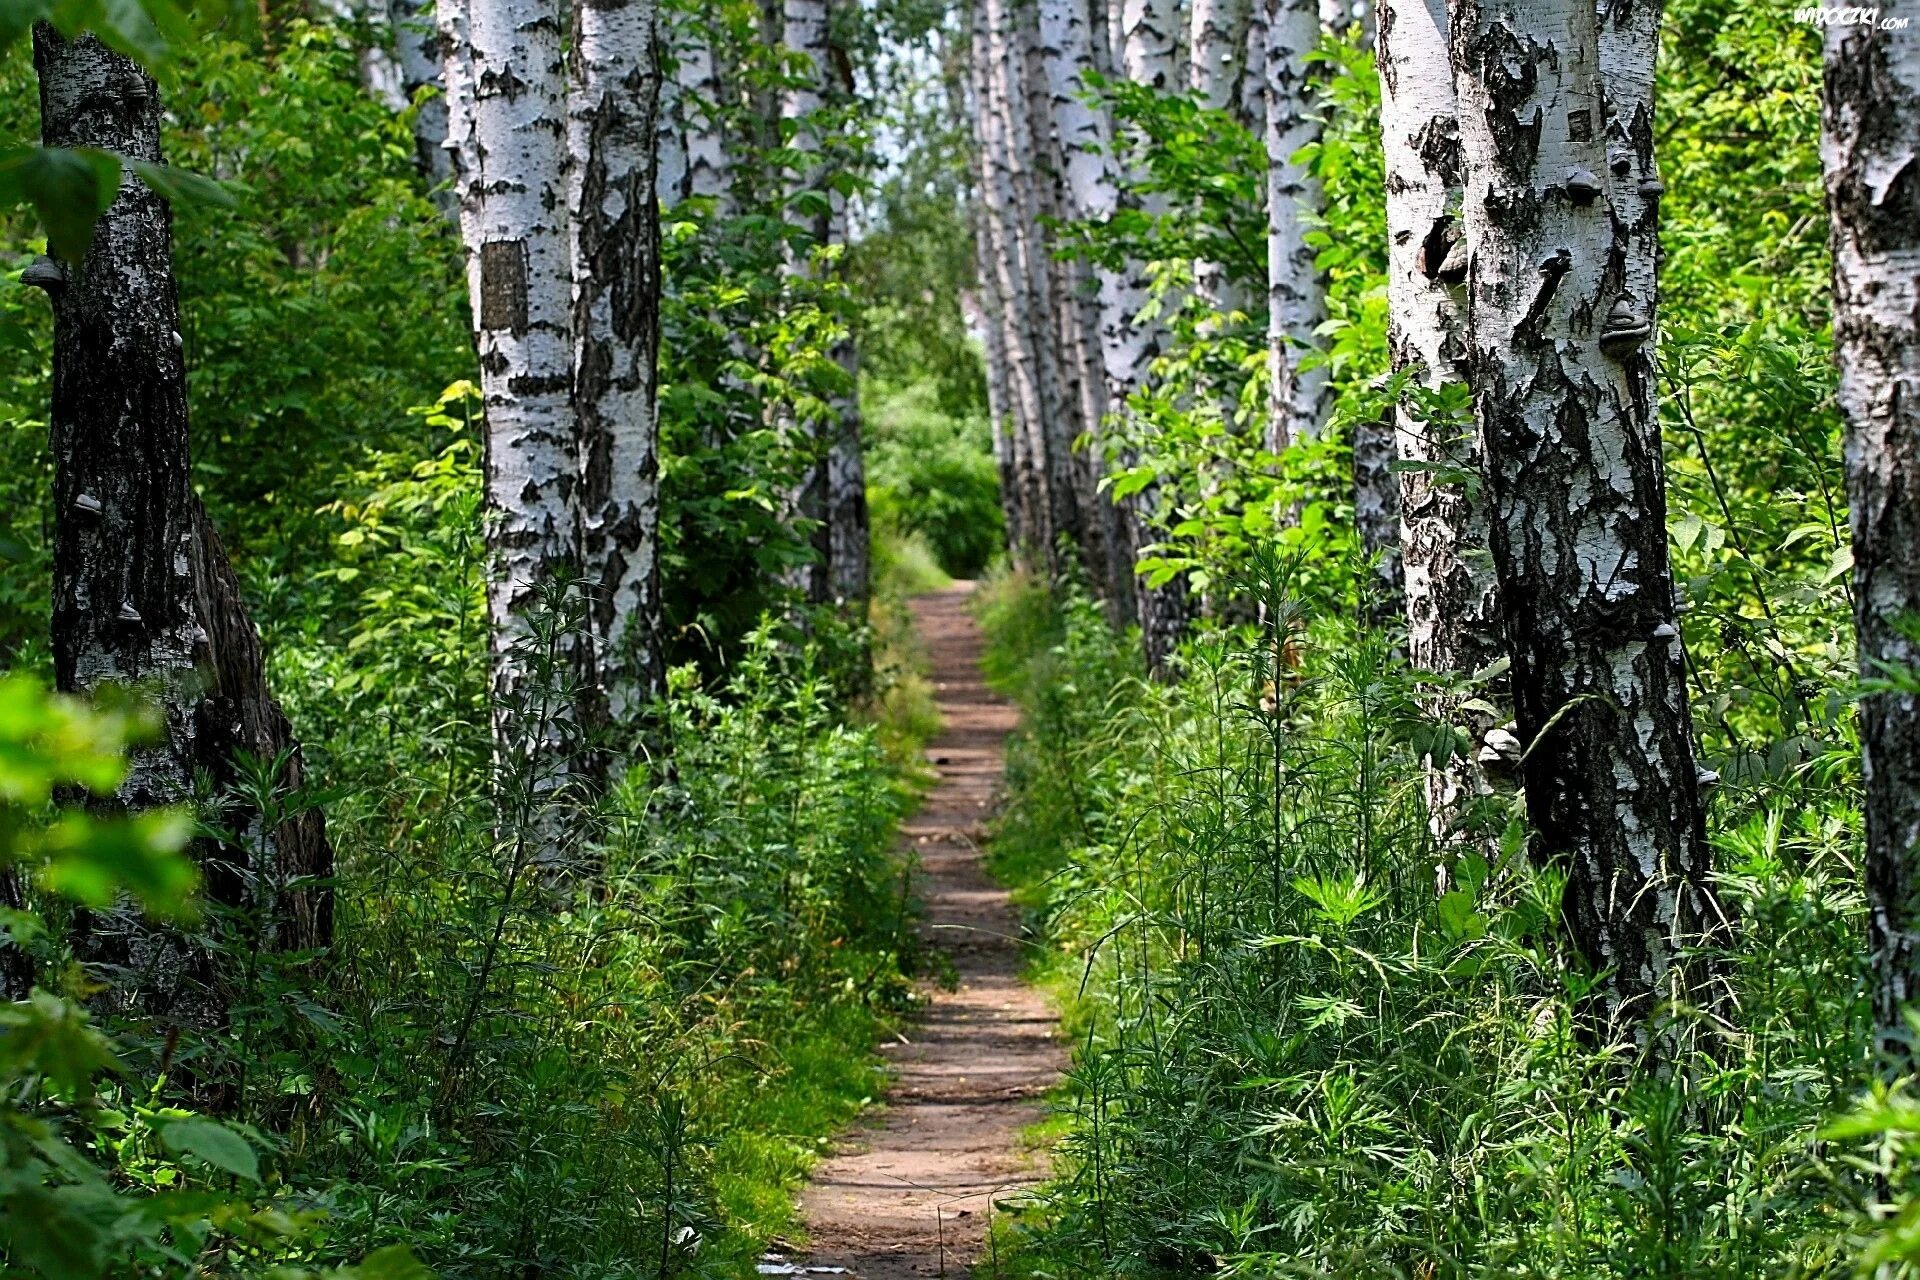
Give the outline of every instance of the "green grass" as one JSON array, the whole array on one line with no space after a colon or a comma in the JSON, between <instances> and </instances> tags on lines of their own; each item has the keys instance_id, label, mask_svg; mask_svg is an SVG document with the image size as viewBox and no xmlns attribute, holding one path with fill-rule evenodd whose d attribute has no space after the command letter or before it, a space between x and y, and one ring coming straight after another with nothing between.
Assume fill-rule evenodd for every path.
<instances>
[{"instance_id":1,"label":"green grass","mask_svg":"<svg viewBox=\"0 0 1920 1280\"><path fill-rule=\"evenodd\" d=\"M876 1054L850 1051L851 1046L871 1045L890 1027L890 1021L869 1008L843 1005L804 1015L768 1031L780 1039L768 1044L773 1062L765 1072L737 1081L726 1092L725 1104L734 1121L714 1152L714 1186L730 1232L723 1245L748 1276L765 1243L779 1238L797 1244L803 1239L795 1195L815 1162L829 1149L831 1137L883 1096L886 1076Z\"/></svg>"}]
</instances>

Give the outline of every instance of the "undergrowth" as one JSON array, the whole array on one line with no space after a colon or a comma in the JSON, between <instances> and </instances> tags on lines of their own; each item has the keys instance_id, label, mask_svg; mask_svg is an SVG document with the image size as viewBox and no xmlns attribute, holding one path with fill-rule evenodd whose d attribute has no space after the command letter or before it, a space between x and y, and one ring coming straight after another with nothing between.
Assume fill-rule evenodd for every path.
<instances>
[{"instance_id":1,"label":"undergrowth","mask_svg":"<svg viewBox=\"0 0 1920 1280\"><path fill-rule=\"evenodd\" d=\"M983 602L991 676L1025 714L1008 760L1008 804L994 834L993 868L1015 887L1044 943L1038 974L1063 1000L1076 1057L1057 1101L1063 1127L1051 1184L1004 1237L1030 1276L1699 1277L1900 1274L1914 1242L1913 1105L1870 1084L1861 896L1849 795L1832 770L1725 792L1712 813L1720 886L1738 921L1727 959L1737 996L1721 1017L1677 1009L1669 1064L1648 1070L1630 1044L1591 1044L1575 1014L1588 981L1558 936L1558 878L1526 861L1517 818L1494 846L1436 848L1424 810L1421 691L1388 636L1353 623L1335 600L1298 598L1275 557L1262 557L1265 625L1215 633L1190 648L1177 681L1139 680L1139 655L1079 590L1054 594L1022 575L997 579ZM1273 671L1276 651L1299 661Z\"/></svg>"}]
</instances>

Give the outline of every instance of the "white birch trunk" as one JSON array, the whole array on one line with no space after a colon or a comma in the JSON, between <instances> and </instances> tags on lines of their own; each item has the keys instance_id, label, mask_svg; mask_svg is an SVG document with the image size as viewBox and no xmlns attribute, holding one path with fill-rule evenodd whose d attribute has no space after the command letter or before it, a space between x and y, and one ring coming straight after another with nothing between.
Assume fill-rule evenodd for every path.
<instances>
[{"instance_id":1,"label":"white birch trunk","mask_svg":"<svg viewBox=\"0 0 1920 1280\"><path fill-rule=\"evenodd\" d=\"M1055 131L1062 147L1065 186L1077 219L1099 222L1112 218L1120 206L1119 179L1113 155L1113 123L1103 107L1084 100L1086 74L1095 68L1093 32L1085 0L1041 0L1039 36ZM1116 412L1132 390L1138 387L1155 350L1150 334L1135 323L1148 298L1144 278L1135 273L1097 267L1100 351L1107 393L1105 412Z\"/></svg>"},{"instance_id":2,"label":"white birch trunk","mask_svg":"<svg viewBox=\"0 0 1920 1280\"><path fill-rule=\"evenodd\" d=\"M572 299L565 163L565 72L562 33L555 10L531 0L446 0L441 9L452 145L456 154L462 237L467 248L469 289L487 418L486 478L496 734L503 757L530 752L540 757L532 770L550 781L566 774L552 729L528 721L564 721L566 709L543 704L544 691L530 688L525 663L529 614L553 588L577 576L572 486L578 464L571 394L573 381Z\"/></svg>"},{"instance_id":3,"label":"white birch trunk","mask_svg":"<svg viewBox=\"0 0 1920 1280\"><path fill-rule=\"evenodd\" d=\"M580 576L587 584L592 659L582 677L581 719L589 730L631 723L665 688L660 644L658 430L655 412L655 378L659 338L659 230L654 185L656 117L660 79L659 17L656 0L602 0L577 7L567 128L572 295L573 397L578 445L576 492Z\"/></svg>"},{"instance_id":4,"label":"white birch trunk","mask_svg":"<svg viewBox=\"0 0 1920 1280\"><path fill-rule=\"evenodd\" d=\"M1459 138L1444 0L1390 0L1379 8L1377 59L1387 180L1389 343L1395 371L1411 370L1428 389L1467 381L1468 325L1464 236L1456 212L1461 184ZM1417 669L1458 678L1488 668L1506 653L1497 589L1488 546L1487 509L1478 481L1481 463L1477 434L1471 423L1422 423L1402 404L1395 415L1397 455L1412 466L1400 475L1400 530L1410 659ZM1429 709L1468 734L1468 753L1429 773L1428 803L1436 835L1444 845L1469 800L1489 788L1476 760L1488 731L1502 726L1504 717L1465 716L1452 699L1442 699ZM1503 699L1502 685L1489 690L1496 704Z\"/></svg>"},{"instance_id":5,"label":"white birch trunk","mask_svg":"<svg viewBox=\"0 0 1920 1280\"><path fill-rule=\"evenodd\" d=\"M1464 212L1472 310L1469 362L1492 510L1491 540L1508 636L1519 741L1531 747L1523 771L1538 855L1565 866L1565 924L1590 966L1608 972L1598 994L1606 1021L1638 1031L1656 1001L1705 995L1705 971L1680 964L1676 945L1709 938L1721 921L1711 890L1665 527L1664 478L1646 352L1653 306L1617 268L1637 232L1620 224L1607 185L1610 176L1596 15L1588 0L1461 0L1453 16L1452 38L1465 183ZM1643 212L1650 221L1655 195L1636 190Z\"/></svg>"},{"instance_id":6,"label":"white birch trunk","mask_svg":"<svg viewBox=\"0 0 1920 1280\"><path fill-rule=\"evenodd\" d=\"M1246 55L1250 0L1190 0L1189 86L1208 108L1219 110L1227 108L1237 100Z\"/></svg>"},{"instance_id":7,"label":"white birch trunk","mask_svg":"<svg viewBox=\"0 0 1920 1280\"><path fill-rule=\"evenodd\" d=\"M1208 109L1238 112L1245 87L1245 64L1249 53L1250 3L1246 0L1192 0L1190 9L1189 88ZM1202 334L1215 338L1235 325L1234 316L1250 316L1253 301L1246 286L1232 278L1223 264L1198 259L1193 263L1194 293L1210 314L1201 327ZM1240 401L1239 386L1227 386L1214 401L1224 429L1233 432ZM1215 461L1204 468L1199 482L1208 499L1220 491L1229 466ZM1226 597L1217 586L1203 605L1210 616L1220 616L1229 605Z\"/></svg>"},{"instance_id":8,"label":"white birch trunk","mask_svg":"<svg viewBox=\"0 0 1920 1280\"><path fill-rule=\"evenodd\" d=\"M1021 0L988 0L999 7L998 19L1005 30L1004 60L995 67L1017 201L1012 228L1026 281L1040 412L1035 427L1035 455L1042 465L1040 484L1046 500L1051 539L1045 551L1049 565L1059 571L1059 540L1065 538L1084 551L1085 537L1080 515L1080 492L1073 472L1071 444L1077 434L1078 394L1068 358L1070 337L1065 316L1072 308L1060 291L1066 279L1047 242L1041 219L1061 214L1059 159L1050 113L1044 105L1045 77L1031 5Z\"/></svg>"},{"instance_id":9,"label":"white birch trunk","mask_svg":"<svg viewBox=\"0 0 1920 1280\"><path fill-rule=\"evenodd\" d=\"M453 158L449 150L449 111L444 74L445 53L431 0L387 0L387 16L393 32L400 93L405 102L412 102L426 90L432 91L420 102L413 126L418 164L428 180L436 186L453 178Z\"/></svg>"},{"instance_id":10,"label":"white birch trunk","mask_svg":"<svg viewBox=\"0 0 1920 1280\"><path fill-rule=\"evenodd\" d=\"M995 312L1000 317L1009 399L1007 421L1023 526L1017 552L1046 560L1055 534L1046 486L1046 456L1043 432L1046 408L1038 340L1042 327L1034 312L1026 243L1020 233L1023 209L1017 173L1020 164L1008 100L1009 29L1006 0L983 0L975 9L974 99L981 179L984 264L988 267Z\"/></svg>"},{"instance_id":11,"label":"white birch trunk","mask_svg":"<svg viewBox=\"0 0 1920 1280\"><path fill-rule=\"evenodd\" d=\"M1833 26L1827 29L1823 157L1832 223L1838 401L1847 425L1846 459L1854 551L1854 598L1862 675L1869 680L1920 669L1920 649L1905 621L1920 611L1920 7L1911 0L1892 0L1880 12L1909 20L1905 31ZM1882 1051L1898 1062L1916 1056L1903 1018L1920 988L1920 705L1910 692L1887 689L1862 699L1860 715L1865 793L1866 867L1875 1013Z\"/></svg>"},{"instance_id":12,"label":"white birch trunk","mask_svg":"<svg viewBox=\"0 0 1920 1280\"><path fill-rule=\"evenodd\" d=\"M725 136L725 86L711 40L706 32L696 29L672 29L673 73L662 81L657 189L662 206L668 209L688 198L717 200L721 217L730 213L731 163Z\"/></svg>"},{"instance_id":13,"label":"white birch trunk","mask_svg":"<svg viewBox=\"0 0 1920 1280\"><path fill-rule=\"evenodd\" d=\"M1316 329L1326 320L1325 279L1315 264L1316 252L1306 241L1310 220L1322 212L1324 200L1318 179L1293 158L1302 147L1319 140L1322 131L1310 97L1312 70L1307 60L1321 34L1320 20L1315 0L1260 0L1266 7L1265 109L1269 216L1268 271L1271 408L1267 444L1276 454L1295 441L1316 438L1324 426L1332 402L1325 368L1301 369L1302 357L1317 345Z\"/></svg>"},{"instance_id":14,"label":"white birch trunk","mask_svg":"<svg viewBox=\"0 0 1920 1280\"><path fill-rule=\"evenodd\" d=\"M1132 82L1164 92L1180 92L1187 84L1181 61L1183 28L1178 0L1121 0L1120 71ZM1136 583L1136 598L1148 665L1154 672L1163 672L1193 613L1184 578L1178 577L1156 589ZM1109 372L1120 403L1145 383L1151 362L1164 349L1167 333L1160 323L1143 324L1135 316L1130 323L1133 341L1121 348L1122 366ZM1125 528L1135 556L1154 539L1151 516L1161 500L1158 485L1150 486L1124 504ZM1127 294L1145 299L1150 291L1146 263L1128 263ZM1140 203L1145 212L1156 216L1170 210L1168 196L1142 196Z\"/></svg>"},{"instance_id":15,"label":"white birch trunk","mask_svg":"<svg viewBox=\"0 0 1920 1280\"><path fill-rule=\"evenodd\" d=\"M783 48L804 57L808 68L783 90L779 112L788 144L802 159L787 176L786 193L789 199L813 192L826 199L826 161L822 154L821 113L825 109L830 12L826 0L784 0L780 13ZM788 572L788 584L810 603L823 604L832 599L828 521L826 459L829 438L825 423L817 417L802 421L787 420L793 449L802 455L804 464L800 479L784 498L784 510L789 520L811 522L813 561ZM829 214L823 209L803 216L811 245L825 245L829 232ZM795 255L788 266L795 275L807 275L812 264Z\"/></svg>"}]
</instances>

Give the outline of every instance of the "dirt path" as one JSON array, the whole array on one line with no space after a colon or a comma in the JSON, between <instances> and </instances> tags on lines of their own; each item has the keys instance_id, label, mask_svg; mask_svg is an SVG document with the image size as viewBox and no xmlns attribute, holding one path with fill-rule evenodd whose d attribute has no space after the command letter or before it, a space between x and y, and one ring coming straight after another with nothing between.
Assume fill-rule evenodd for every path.
<instances>
[{"instance_id":1,"label":"dirt path","mask_svg":"<svg viewBox=\"0 0 1920 1280\"><path fill-rule=\"evenodd\" d=\"M858 1280L913 1280L925 1276L963 1277L982 1249L992 1203L1018 1193L1041 1172L1019 1143L1019 1130L1041 1117L1039 1098L1066 1065L1052 1013L1040 995L1022 983L1017 912L982 867L982 830L1001 774L1003 741L1018 719L1013 708L986 688L977 668L984 643L965 605L972 585L963 583L912 602L920 635L929 653L945 731L927 748L940 780L902 834L919 856L927 941L950 958L959 986L950 992L929 984L930 1007L904 1043L885 1049L893 1077L886 1108L871 1125L848 1136L834 1156L820 1163L802 1200L813 1252L801 1261L770 1256L760 1269L767 1274L822 1274L816 1268L840 1268Z\"/></svg>"}]
</instances>

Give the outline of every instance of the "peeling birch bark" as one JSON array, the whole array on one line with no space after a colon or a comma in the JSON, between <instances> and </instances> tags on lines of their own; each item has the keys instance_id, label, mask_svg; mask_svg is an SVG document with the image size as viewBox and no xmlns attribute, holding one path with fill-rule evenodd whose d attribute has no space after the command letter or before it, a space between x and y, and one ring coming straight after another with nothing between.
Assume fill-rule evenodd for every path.
<instances>
[{"instance_id":1,"label":"peeling birch bark","mask_svg":"<svg viewBox=\"0 0 1920 1280\"><path fill-rule=\"evenodd\" d=\"M1467 381L1466 247L1460 221L1461 157L1444 0L1389 0L1378 7L1377 50L1387 182L1389 345L1395 371L1412 370L1427 389ZM1459 680L1490 667L1505 656L1505 638L1489 544L1485 496L1479 491L1480 449L1472 424L1421 423L1404 403L1395 413L1395 445L1399 459L1412 465L1399 476L1400 533L1410 661L1419 669ZM1469 751L1428 772L1427 799L1434 832L1444 849L1471 799L1491 789L1476 759L1488 732L1505 722L1461 713L1456 699L1440 698L1428 710L1468 734ZM1505 702L1504 680L1486 689L1494 706Z\"/></svg>"},{"instance_id":2,"label":"peeling birch bark","mask_svg":"<svg viewBox=\"0 0 1920 1280\"><path fill-rule=\"evenodd\" d=\"M1911 623L1920 612L1920 8L1911 0L1893 0L1881 12L1910 19L1904 32L1834 25L1826 29L1823 157L1832 226L1838 401L1847 425L1846 462L1854 553L1854 598L1862 675L1870 680L1920 669L1920 645ZM1882 1051L1897 1063L1916 1057L1903 1017L1920 987L1920 697L1888 688L1861 699L1860 716L1865 794L1866 866L1875 1017Z\"/></svg>"},{"instance_id":3,"label":"peeling birch bark","mask_svg":"<svg viewBox=\"0 0 1920 1280\"><path fill-rule=\"evenodd\" d=\"M595 0L576 9L567 115L569 250L572 285L572 386L578 454L576 492L580 575L586 586L591 659L583 664L578 693L580 723L593 736L632 723L665 688L660 638L658 424L654 407L659 333L660 247L654 173L660 66L657 0Z\"/></svg>"},{"instance_id":4,"label":"peeling birch bark","mask_svg":"<svg viewBox=\"0 0 1920 1280\"><path fill-rule=\"evenodd\" d=\"M39 275L55 314L49 446L54 460L52 635L56 682L63 691L92 696L110 686L135 686L156 701L165 736L131 751L127 776L106 808L128 812L195 802L197 772L223 791L240 780L236 752L286 761L279 782L289 790L302 784L302 760L288 722L267 688L260 644L225 553L190 483L186 371L171 254L171 212L166 202L129 171L80 265L45 264ZM33 34L45 144L55 147L93 147L145 162L159 163L162 107L156 83L132 62L88 35L68 41L43 24ZM324 947L331 939L331 893L323 887L287 887L296 878L329 877L333 860L320 813L309 810L266 832L255 823L231 842L202 840L195 847L211 900L265 914L271 947L292 950ZM87 915L74 945L79 958L108 972L112 1001L210 1028L226 1018L216 955L197 939L150 923L131 906Z\"/></svg>"},{"instance_id":5,"label":"peeling birch bark","mask_svg":"<svg viewBox=\"0 0 1920 1280\"><path fill-rule=\"evenodd\" d=\"M1664 477L1645 344L1651 335L1653 298L1633 294L1618 268L1636 233L1619 223L1608 187L1608 123L1600 76L1600 39L1593 7L1584 0L1457 0L1451 35L1465 182L1464 212L1472 315L1469 360L1492 512L1491 541L1512 660L1512 684L1536 854L1566 868L1565 926L1590 965L1605 976L1596 994L1605 1023L1640 1034L1657 1001L1703 999L1711 966L1681 963L1683 947L1716 937L1722 921L1712 890L1666 538ZM1653 196L1636 193L1651 220Z\"/></svg>"}]
</instances>

